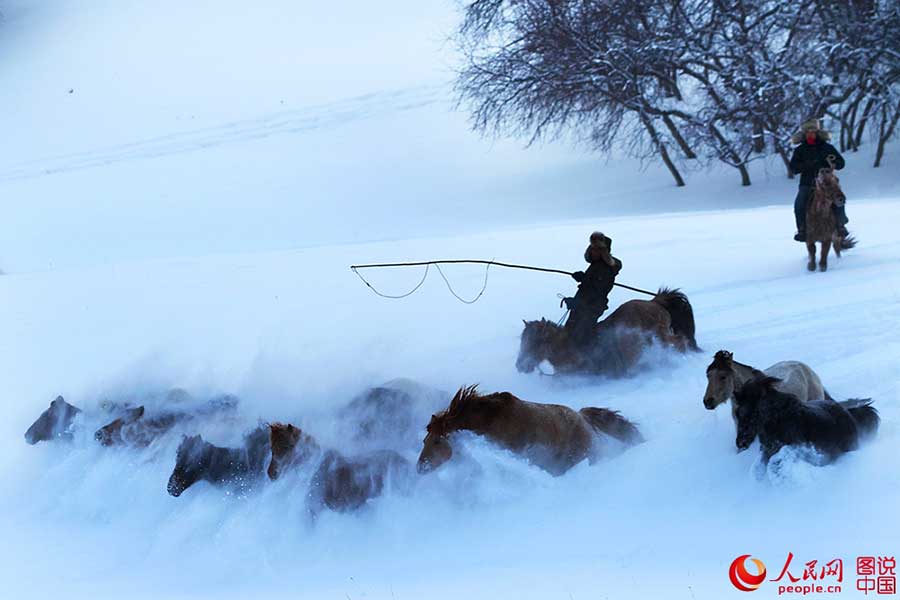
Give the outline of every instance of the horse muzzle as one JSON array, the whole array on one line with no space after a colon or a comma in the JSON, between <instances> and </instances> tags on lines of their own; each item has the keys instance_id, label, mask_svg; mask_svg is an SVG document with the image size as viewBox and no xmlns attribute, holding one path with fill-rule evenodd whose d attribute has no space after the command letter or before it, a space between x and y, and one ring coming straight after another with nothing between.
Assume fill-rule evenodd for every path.
<instances>
[{"instance_id":1,"label":"horse muzzle","mask_svg":"<svg viewBox=\"0 0 900 600\"><path fill-rule=\"evenodd\" d=\"M173 475L169 480L167 486L167 490L170 495L174 497L178 497L184 492L187 487L180 477Z\"/></svg>"},{"instance_id":2,"label":"horse muzzle","mask_svg":"<svg viewBox=\"0 0 900 600\"><path fill-rule=\"evenodd\" d=\"M516 362L516 367L518 372L523 373L530 373L534 372L537 367L539 363L532 359L524 359L520 357Z\"/></svg>"}]
</instances>

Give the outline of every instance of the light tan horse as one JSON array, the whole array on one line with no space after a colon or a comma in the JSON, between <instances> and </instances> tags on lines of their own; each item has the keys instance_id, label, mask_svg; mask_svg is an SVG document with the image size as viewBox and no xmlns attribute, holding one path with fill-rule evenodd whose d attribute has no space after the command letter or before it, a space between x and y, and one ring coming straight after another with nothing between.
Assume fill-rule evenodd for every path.
<instances>
[{"instance_id":1,"label":"light tan horse","mask_svg":"<svg viewBox=\"0 0 900 600\"><path fill-rule=\"evenodd\" d=\"M708 385L704 394L703 403L708 410L712 410L731 399L732 415L737 423L735 395L745 384L756 376L766 376L775 377L780 380L776 385L777 390L797 396L802 401L832 400L825 389L819 376L807 365L798 361L784 361L773 364L762 371L734 360L731 352L721 349L715 355L707 370Z\"/></svg>"}]
</instances>

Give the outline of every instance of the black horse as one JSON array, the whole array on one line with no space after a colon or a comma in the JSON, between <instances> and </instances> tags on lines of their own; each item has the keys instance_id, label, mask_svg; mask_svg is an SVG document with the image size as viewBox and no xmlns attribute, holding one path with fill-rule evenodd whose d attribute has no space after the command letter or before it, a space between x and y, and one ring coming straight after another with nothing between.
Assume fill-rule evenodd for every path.
<instances>
[{"instance_id":1,"label":"black horse","mask_svg":"<svg viewBox=\"0 0 900 600\"><path fill-rule=\"evenodd\" d=\"M812 446L830 462L844 453L857 449L861 438L876 433L880 420L877 410L871 406L871 399L850 400L842 404L829 400L803 402L794 395L778 391L774 386L781 381L777 378L758 374L740 389L735 391L737 428L736 446L741 451L749 447L758 434L765 465L783 446L804 445Z\"/></svg>"},{"instance_id":2,"label":"black horse","mask_svg":"<svg viewBox=\"0 0 900 600\"><path fill-rule=\"evenodd\" d=\"M167 490L170 495L177 497L193 484L202 480L215 484L234 484L244 488L263 473L270 448L268 425L261 425L244 436L244 445L239 448L218 447L204 440L198 435L184 437L177 451L176 465L168 481Z\"/></svg>"}]
</instances>

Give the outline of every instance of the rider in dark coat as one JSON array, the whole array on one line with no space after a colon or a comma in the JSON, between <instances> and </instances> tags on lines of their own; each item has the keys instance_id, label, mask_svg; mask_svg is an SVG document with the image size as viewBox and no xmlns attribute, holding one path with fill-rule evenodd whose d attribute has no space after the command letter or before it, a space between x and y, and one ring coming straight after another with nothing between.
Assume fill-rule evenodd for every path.
<instances>
[{"instance_id":1,"label":"rider in dark coat","mask_svg":"<svg viewBox=\"0 0 900 600\"><path fill-rule=\"evenodd\" d=\"M615 278L623 266L621 261L611 255L612 239L599 232L594 232L590 237L590 244L585 251L584 258L590 265L586 270L573 273L572 277L580 284L574 298L565 298L564 302L571 312L564 327L575 344L579 346L588 346L596 336L596 322L608 307L608 296L614 284Z\"/></svg>"},{"instance_id":2,"label":"rider in dark coat","mask_svg":"<svg viewBox=\"0 0 900 600\"><path fill-rule=\"evenodd\" d=\"M803 123L800 130L792 136L792 142L799 145L795 148L790 163L791 170L800 175L799 189L794 204L795 218L798 232L793 239L806 242L806 218L807 204L815 184L815 179L820 169L830 167L828 158L832 157L833 166L837 170L843 169L845 161L835 147L829 143L830 133L821 128L816 118ZM847 235L845 226L848 221L844 206L834 208L835 217L842 234Z\"/></svg>"}]
</instances>

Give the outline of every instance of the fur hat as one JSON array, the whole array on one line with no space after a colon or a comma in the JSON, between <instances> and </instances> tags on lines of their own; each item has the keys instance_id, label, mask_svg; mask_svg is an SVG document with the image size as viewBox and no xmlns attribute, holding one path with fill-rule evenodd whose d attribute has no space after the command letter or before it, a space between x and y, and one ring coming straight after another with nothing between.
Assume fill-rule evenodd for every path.
<instances>
[{"instance_id":1,"label":"fur hat","mask_svg":"<svg viewBox=\"0 0 900 600\"><path fill-rule=\"evenodd\" d=\"M826 142L831 139L831 133L822 128L819 120L815 118L811 118L801 124L800 129L792 135L791 140L793 144L801 144L805 139L807 131L814 131L819 139Z\"/></svg>"},{"instance_id":2,"label":"fur hat","mask_svg":"<svg viewBox=\"0 0 900 600\"><path fill-rule=\"evenodd\" d=\"M596 247L601 250L604 262L611 263L611 249L612 239L601 232L595 230L590 237L590 244L586 249L584 255L585 261L589 263L593 262L591 259L591 250Z\"/></svg>"}]
</instances>

